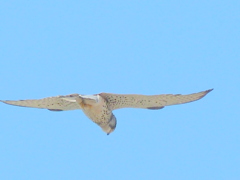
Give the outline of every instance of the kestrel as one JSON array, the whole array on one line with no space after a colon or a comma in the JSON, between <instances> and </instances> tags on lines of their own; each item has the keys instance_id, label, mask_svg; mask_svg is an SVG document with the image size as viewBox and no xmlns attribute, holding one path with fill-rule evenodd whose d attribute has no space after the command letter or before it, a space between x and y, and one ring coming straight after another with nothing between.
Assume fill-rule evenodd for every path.
<instances>
[{"instance_id":1,"label":"kestrel","mask_svg":"<svg viewBox=\"0 0 240 180\"><path fill-rule=\"evenodd\" d=\"M72 94L68 95L62 96L49 97L41 99L23 100L14 101L8 100L0 100L1 102L12 105L28 107L39 108L47 109L51 111L60 111L69 110L82 109L85 114L89 118L95 123L99 125L102 129L108 135L115 130L117 122L116 118L112 112L114 110L122 108L142 108L154 110L162 109L165 106L180 104L182 104L198 100L202 98L211 91L214 89L204 91L187 95L175 94L147 95L129 94L121 94L103 93L91 95Z\"/></svg>"}]
</instances>

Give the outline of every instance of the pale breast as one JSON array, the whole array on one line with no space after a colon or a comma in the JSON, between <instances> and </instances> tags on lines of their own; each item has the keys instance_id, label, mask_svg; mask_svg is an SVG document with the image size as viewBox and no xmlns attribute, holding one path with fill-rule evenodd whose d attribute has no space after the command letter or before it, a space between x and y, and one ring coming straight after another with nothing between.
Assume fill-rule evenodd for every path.
<instances>
[{"instance_id":1,"label":"pale breast","mask_svg":"<svg viewBox=\"0 0 240 180\"><path fill-rule=\"evenodd\" d=\"M87 116L93 121L98 124L101 124L108 123L108 122L111 117L112 112L108 109L107 105L104 99L101 99L101 100L93 104L91 102L91 105L83 102L80 105L83 111L86 115Z\"/></svg>"}]
</instances>

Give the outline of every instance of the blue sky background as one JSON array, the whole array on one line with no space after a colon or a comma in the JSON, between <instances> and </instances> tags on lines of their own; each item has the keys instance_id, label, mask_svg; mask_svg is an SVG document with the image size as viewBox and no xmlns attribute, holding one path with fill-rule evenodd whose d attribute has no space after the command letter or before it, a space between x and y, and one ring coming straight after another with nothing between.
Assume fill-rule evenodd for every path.
<instances>
[{"instance_id":1,"label":"blue sky background","mask_svg":"<svg viewBox=\"0 0 240 180\"><path fill-rule=\"evenodd\" d=\"M116 131L108 136L80 111L52 112L46 110L16 107L0 104L0 179L6 180L87 179L113 179L117 180L128 179L203 180L211 179L226 180L240 180L240 115L239 111L240 53L240 1L209 1L205 0L201 1L112 1L28 1L0 1L0 65L1 99L29 99L74 93L91 94L102 92L152 94L178 93L186 94L214 88L212 92L199 101L183 105L167 107L162 110L156 111L137 109L123 109L114 111L118 121Z\"/></svg>"}]
</instances>

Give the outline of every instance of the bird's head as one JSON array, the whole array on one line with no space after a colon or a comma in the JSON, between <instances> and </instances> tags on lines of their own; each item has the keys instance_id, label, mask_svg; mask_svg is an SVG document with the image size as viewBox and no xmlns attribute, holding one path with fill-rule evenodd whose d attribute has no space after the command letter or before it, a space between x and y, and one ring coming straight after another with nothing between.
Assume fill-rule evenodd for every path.
<instances>
[{"instance_id":1,"label":"bird's head","mask_svg":"<svg viewBox=\"0 0 240 180\"><path fill-rule=\"evenodd\" d=\"M112 113L112 115L108 123L103 125L100 125L103 131L107 133L107 135L108 135L114 131L116 127L117 122L116 118Z\"/></svg>"}]
</instances>

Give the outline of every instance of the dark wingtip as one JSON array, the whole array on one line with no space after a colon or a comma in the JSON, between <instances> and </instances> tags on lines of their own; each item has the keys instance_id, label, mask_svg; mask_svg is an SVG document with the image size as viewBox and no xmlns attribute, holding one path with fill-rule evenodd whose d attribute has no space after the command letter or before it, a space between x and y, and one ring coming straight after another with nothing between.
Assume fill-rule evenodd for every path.
<instances>
[{"instance_id":1,"label":"dark wingtip","mask_svg":"<svg viewBox=\"0 0 240 180\"><path fill-rule=\"evenodd\" d=\"M47 109L50 111L62 111L64 110L58 109Z\"/></svg>"},{"instance_id":2,"label":"dark wingtip","mask_svg":"<svg viewBox=\"0 0 240 180\"><path fill-rule=\"evenodd\" d=\"M158 107L147 107L147 109L153 110L157 110L165 108L163 107L165 106L162 106Z\"/></svg>"},{"instance_id":3,"label":"dark wingtip","mask_svg":"<svg viewBox=\"0 0 240 180\"><path fill-rule=\"evenodd\" d=\"M211 91L215 88L211 88L213 89L206 90L206 93L212 92Z\"/></svg>"},{"instance_id":4,"label":"dark wingtip","mask_svg":"<svg viewBox=\"0 0 240 180\"><path fill-rule=\"evenodd\" d=\"M9 104L6 102L10 100L0 100L0 102L7 104Z\"/></svg>"},{"instance_id":5,"label":"dark wingtip","mask_svg":"<svg viewBox=\"0 0 240 180\"><path fill-rule=\"evenodd\" d=\"M213 87L212 89L206 90L204 95L203 96L203 97L213 90Z\"/></svg>"},{"instance_id":6,"label":"dark wingtip","mask_svg":"<svg viewBox=\"0 0 240 180\"><path fill-rule=\"evenodd\" d=\"M205 96L210 92L214 89L213 88L205 91L202 91L205 93L201 96L200 97L199 99L203 98Z\"/></svg>"}]
</instances>

